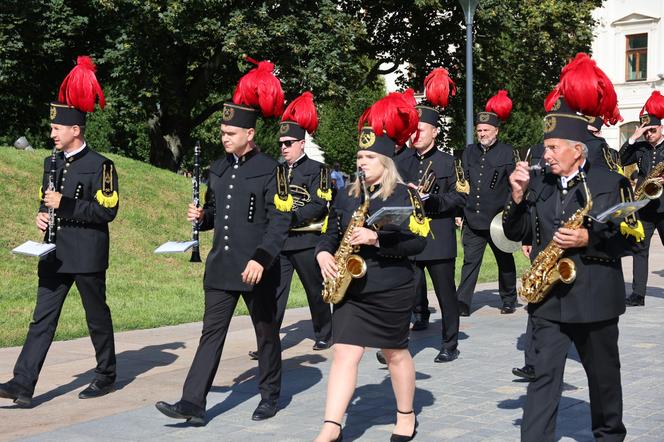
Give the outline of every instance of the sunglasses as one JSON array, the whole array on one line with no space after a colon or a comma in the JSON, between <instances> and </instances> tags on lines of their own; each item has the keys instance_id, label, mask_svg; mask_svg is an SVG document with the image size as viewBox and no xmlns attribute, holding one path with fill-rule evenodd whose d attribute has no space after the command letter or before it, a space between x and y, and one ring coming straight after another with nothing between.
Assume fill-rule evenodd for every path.
<instances>
[{"instance_id":1,"label":"sunglasses","mask_svg":"<svg viewBox=\"0 0 664 442\"><path fill-rule=\"evenodd\" d=\"M289 148L290 147L295 143L303 140L289 140L285 141L277 141L278 147L280 147L284 146Z\"/></svg>"}]
</instances>

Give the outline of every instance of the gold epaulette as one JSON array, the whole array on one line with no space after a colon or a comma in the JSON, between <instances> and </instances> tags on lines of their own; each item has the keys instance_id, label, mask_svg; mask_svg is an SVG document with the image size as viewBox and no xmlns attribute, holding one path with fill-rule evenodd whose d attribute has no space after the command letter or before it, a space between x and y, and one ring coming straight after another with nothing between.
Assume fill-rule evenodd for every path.
<instances>
[{"instance_id":1,"label":"gold epaulette","mask_svg":"<svg viewBox=\"0 0 664 442\"><path fill-rule=\"evenodd\" d=\"M329 168L324 165L320 165L320 183L317 192L318 197L324 200L329 202L332 198L332 194L331 185L329 174Z\"/></svg>"},{"instance_id":2,"label":"gold epaulette","mask_svg":"<svg viewBox=\"0 0 664 442\"><path fill-rule=\"evenodd\" d=\"M113 187L113 174L114 166L111 161L106 161L102 166L102 179L101 188L96 192L95 197L96 201L102 206L108 208L112 208L116 207L119 201L119 196L117 192Z\"/></svg>"},{"instance_id":3,"label":"gold epaulette","mask_svg":"<svg viewBox=\"0 0 664 442\"><path fill-rule=\"evenodd\" d=\"M277 210L284 212L288 212L292 211L293 205L293 198L289 191L289 187L286 166L282 164L278 164L276 171L276 180L277 190L274 196L274 204Z\"/></svg>"},{"instance_id":4,"label":"gold epaulette","mask_svg":"<svg viewBox=\"0 0 664 442\"><path fill-rule=\"evenodd\" d=\"M638 242L644 240L645 236L644 228L640 220L638 220L635 213L633 213L628 216L620 224L620 230L622 235L626 237L630 236L634 237L635 241ZM622 202L633 201L632 191L631 188L621 188L620 193Z\"/></svg>"},{"instance_id":5,"label":"gold epaulette","mask_svg":"<svg viewBox=\"0 0 664 442\"><path fill-rule=\"evenodd\" d=\"M413 209L413 214L410 215L408 228L412 232L425 238L430 232L430 218L426 217L422 201L418 193L413 189L407 187Z\"/></svg>"}]
</instances>

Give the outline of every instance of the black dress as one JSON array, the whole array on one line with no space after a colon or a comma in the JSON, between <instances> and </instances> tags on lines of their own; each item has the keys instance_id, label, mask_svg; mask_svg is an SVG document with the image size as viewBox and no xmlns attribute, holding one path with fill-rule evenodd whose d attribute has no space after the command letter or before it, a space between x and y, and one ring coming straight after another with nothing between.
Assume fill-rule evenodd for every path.
<instances>
[{"instance_id":1,"label":"black dress","mask_svg":"<svg viewBox=\"0 0 664 442\"><path fill-rule=\"evenodd\" d=\"M378 231L378 246L361 245L358 253L367 263L367 271L364 277L352 280L343 301L334 307L333 320L333 342L378 348L397 349L407 348L408 344L410 317L415 298L414 271L408 256L415 255L423 250L426 244L424 237L412 232L409 228L409 224L417 223L413 220L406 220L401 226L387 225ZM326 251L332 254L336 252L353 212L360 206L361 198L350 197L346 191L339 193L331 209L326 233L322 235L315 254ZM397 207L412 206L411 194L405 185L399 183L393 193L384 202L380 196L372 198L369 207L368 216L383 207ZM374 196L379 189L376 185L370 192Z\"/></svg>"}]
</instances>

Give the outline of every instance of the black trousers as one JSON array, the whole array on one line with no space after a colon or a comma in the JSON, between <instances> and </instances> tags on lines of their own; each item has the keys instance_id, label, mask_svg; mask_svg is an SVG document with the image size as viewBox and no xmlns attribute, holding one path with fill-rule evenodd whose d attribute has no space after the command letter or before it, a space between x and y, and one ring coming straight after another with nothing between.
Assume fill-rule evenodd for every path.
<instances>
[{"instance_id":1,"label":"black trousers","mask_svg":"<svg viewBox=\"0 0 664 442\"><path fill-rule=\"evenodd\" d=\"M36 305L25 342L14 368L14 382L33 392L48 351L54 338L63 304L70 289L74 283L79 291L85 312L89 332L95 351L97 365L94 378L106 381L116 381L116 360L112 320L110 310L106 302L105 285L105 272L86 274L70 274L50 273L39 277Z\"/></svg>"},{"instance_id":2,"label":"black trousers","mask_svg":"<svg viewBox=\"0 0 664 442\"><path fill-rule=\"evenodd\" d=\"M211 387L217 371L231 319L241 295L247 306L256 334L259 358L258 363L259 372L258 381L260 394L263 399L274 400L279 398L281 383L281 348L279 336L279 327L276 320L276 302L275 293L276 281L264 280L251 292L226 291L208 288L205 289L205 307L202 333L197 350L183 387L182 400L205 409L207 395Z\"/></svg>"},{"instance_id":3,"label":"black trousers","mask_svg":"<svg viewBox=\"0 0 664 442\"><path fill-rule=\"evenodd\" d=\"M497 248L492 241L488 230L475 230L464 224L462 235L462 242L464 253L464 260L461 275L461 280L457 292L457 297L459 301L470 307L480 270L486 245L489 245L496 259L499 273L499 293L503 303L516 303L516 271L515 262L512 254L504 252Z\"/></svg>"},{"instance_id":4,"label":"black trousers","mask_svg":"<svg viewBox=\"0 0 664 442\"><path fill-rule=\"evenodd\" d=\"M598 440L607 441L621 441L625 438L626 430L622 420L623 409L618 342L618 318L599 322L581 324L559 323L533 316L533 342L536 354L535 367L536 379L529 384L521 429L521 441L553 441L555 437L555 426L562 389L565 364L570 342L575 344L588 379L593 436Z\"/></svg>"},{"instance_id":5,"label":"black trousers","mask_svg":"<svg viewBox=\"0 0 664 442\"><path fill-rule=\"evenodd\" d=\"M280 261L281 265L281 278L279 287L277 291L277 320L280 328L285 314L294 270L297 272L306 294L311 315L315 340L330 341L332 323L330 305L323 302L322 295L323 280L320 270L316 264L314 253L315 249L311 248L297 251L282 252Z\"/></svg>"},{"instance_id":6,"label":"black trousers","mask_svg":"<svg viewBox=\"0 0 664 442\"><path fill-rule=\"evenodd\" d=\"M533 319L532 315L528 314L526 333L524 337L524 359L525 365L529 365L534 367L535 363L535 351L533 343Z\"/></svg>"},{"instance_id":7,"label":"black trousers","mask_svg":"<svg viewBox=\"0 0 664 442\"><path fill-rule=\"evenodd\" d=\"M422 313L426 320L429 315L428 310L429 306L427 297L426 280L424 269L427 269L431 277L438 303L441 310L443 319L442 324L442 348L452 351L456 349L458 345L459 321L459 314L454 277L455 271L455 259L446 259L444 260L420 261L415 262L415 280L417 295L416 307L414 308L415 312Z\"/></svg>"},{"instance_id":8,"label":"black trousers","mask_svg":"<svg viewBox=\"0 0 664 442\"><path fill-rule=\"evenodd\" d=\"M633 256L633 278L632 293L645 297L646 291L648 276L648 265L650 243L655 230L656 228L659 233L660 239L664 246L664 215L662 215L661 219L654 221L641 220L645 231L644 247L637 253Z\"/></svg>"}]
</instances>

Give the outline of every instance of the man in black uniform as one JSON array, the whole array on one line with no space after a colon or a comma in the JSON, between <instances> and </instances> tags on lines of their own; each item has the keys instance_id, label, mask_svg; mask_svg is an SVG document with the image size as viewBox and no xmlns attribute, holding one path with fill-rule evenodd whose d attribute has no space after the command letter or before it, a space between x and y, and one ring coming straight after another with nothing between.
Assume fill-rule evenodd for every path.
<instances>
[{"instance_id":1,"label":"man in black uniform","mask_svg":"<svg viewBox=\"0 0 664 442\"><path fill-rule=\"evenodd\" d=\"M397 166L404 171L404 179L423 195L425 213L430 219L431 234L427 236L427 244L425 250L414 257L418 296L414 312L416 320L412 330L427 328L429 312L424 269L428 269L443 316L442 333L442 348L434 362L450 362L459 356L458 343L459 318L454 278L455 274L456 242L454 219L456 208L464 205L465 201L464 194L457 192L454 159L452 155L442 152L435 147L435 141L440 129L436 127L439 115L436 109L427 105L416 106L420 115L417 132L410 138L414 148L408 157Z\"/></svg>"},{"instance_id":2,"label":"man in black uniform","mask_svg":"<svg viewBox=\"0 0 664 442\"><path fill-rule=\"evenodd\" d=\"M620 157L623 165L638 164L638 170L637 189L656 166L664 161L664 128L663 124L664 112L660 114L652 112L641 115L641 126L637 127L634 133L623 145L620 150ZM664 243L664 194L658 197L650 201L639 213L644 229L645 237L644 248L634 255L633 262L633 278L632 293L625 301L627 306L644 306L648 276L648 263L650 242L656 228L659 233L660 239ZM656 91L649 100L664 100ZM641 136L645 137L643 141L637 141ZM664 110L664 103L659 106ZM662 181L660 175L660 186Z\"/></svg>"},{"instance_id":3,"label":"man in black uniform","mask_svg":"<svg viewBox=\"0 0 664 442\"><path fill-rule=\"evenodd\" d=\"M106 301L105 277L109 259L109 234L108 225L116 216L118 209L118 181L114 163L89 148L84 137L86 113L94 110L95 97L99 98L100 107L104 106L104 98L94 73L95 67L90 57L79 57L78 64L64 81L58 102L50 103L51 136L58 152L56 157L55 190L45 190L35 224L44 233L49 227L49 209L54 210L55 250L39 260L38 269L38 288L36 306L25 342L15 366L13 379L0 385L0 397L11 399L20 407L29 407L38 377L53 339L62 307L70 288L75 283L80 293L97 361L94 379L88 387L78 394L81 399L98 397L113 391L116 375L116 361L111 313ZM44 163L42 189L48 189L51 159L47 158ZM98 91L82 90L72 85L82 78L98 87ZM86 99L91 106L81 104Z\"/></svg>"},{"instance_id":4,"label":"man in black uniform","mask_svg":"<svg viewBox=\"0 0 664 442\"><path fill-rule=\"evenodd\" d=\"M262 153L253 143L256 120L259 114L272 115L282 113L270 108L260 107L258 99L254 102L242 99L240 93L246 84L258 81L262 84L252 89L258 90L262 102L271 102L283 106L283 95L278 79L275 84L263 80L271 73L273 65L262 62L242 78L231 103L225 103L222 116L221 137L226 155L210 165L209 181L204 208L189 205L188 220L198 221L202 230L214 229L213 246L207 258L204 281L205 297L205 309L202 334L192 365L185 381L181 400L174 404L159 402L155 406L168 417L186 420L195 425L204 425L206 398L216 374L229 325L239 298L244 298L258 339L259 371L258 381L261 400L252 417L253 421L267 419L276 414L281 381L281 350L276 312L276 293L280 277L279 254L286 238L291 219L292 199L288 192L286 170L270 157ZM253 75L258 71L267 69L258 80ZM277 98L264 96L265 91Z\"/></svg>"},{"instance_id":5,"label":"man in black uniform","mask_svg":"<svg viewBox=\"0 0 664 442\"><path fill-rule=\"evenodd\" d=\"M477 281L484 252L488 242L497 261L499 276L499 290L502 302L501 313L506 314L514 313L516 306L516 270L513 255L499 250L490 238L489 229L492 220L502 209L503 205L509 194L508 178L515 166L513 146L497 141L501 121L506 121L510 111L504 112L504 106L491 106L497 100L504 101L509 100L504 90L487 102L487 111L478 113L476 120L476 129L478 142L467 146L463 153L462 160L466 178L471 186L464 210L465 219L462 235L462 243L464 251L464 261L457 296L459 303L460 316L468 316L471 311L471 303Z\"/></svg>"},{"instance_id":6,"label":"man in black uniform","mask_svg":"<svg viewBox=\"0 0 664 442\"><path fill-rule=\"evenodd\" d=\"M282 323L287 305L294 269L297 272L306 294L312 319L315 339L313 350L323 350L328 348L331 335L331 313L330 306L324 302L321 295L323 283L322 277L315 261L314 250L319 240L321 228L328 211L328 203L331 199L332 193L328 168L323 164L308 157L304 151L306 132L312 134L317 128L318 121L312 93L306 92L291 103L285 110L280 127L279 147L288 167L287 175L294 204L292 215L291 227L280 257L281 269L280 285L277 291L277 318L280 328Z\"/></svg>"},{"instance_id":7,"label":"man in black uniform","mask_svg":"<svg viewBox=\"0 0 664 442\"><path fill-rule=\"evenodd\" d=\"M557 281L543 301L528 304L533 326L536 377L529 385L521 432L523 441L554 441L556 419L562 386L565 363L570 344L574 342L588 376L593 434L597 440L623 440L626 432L622 420L622 400L618 343L618 316L624 312L624 285L620 257L628 253L635 243L621 235L621 225L596 223L586 216L579 228L566 228L567 220L579 211L588 210L595 215L624 200L631 190L628 181L621 175L593 165L587 159L587 146L579 140L587 136L587 121L581 114L553 112L546 116L544 121L545 159L549 165L549 173L531 176L527 162L519 162L510 177L511 198L505 207L503 222L506 236L514 241L525 240L532 244L531 261L548 247L563 249L566 258L572 259L576 269L576 279L567 285ZM555 268L555 261L542 266L547 269ZM593 203L587 204L591 196Z\"/></svg>"}]
</instances>

